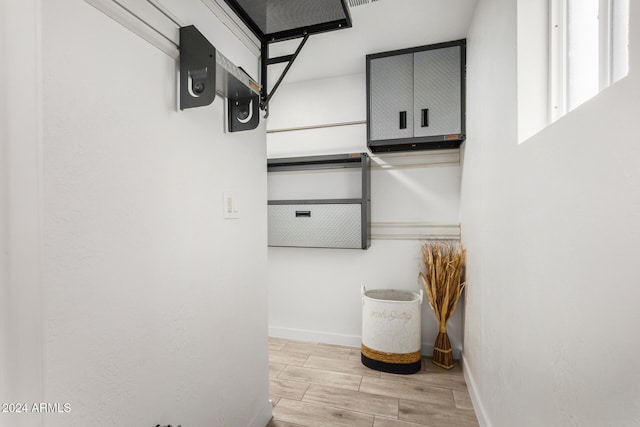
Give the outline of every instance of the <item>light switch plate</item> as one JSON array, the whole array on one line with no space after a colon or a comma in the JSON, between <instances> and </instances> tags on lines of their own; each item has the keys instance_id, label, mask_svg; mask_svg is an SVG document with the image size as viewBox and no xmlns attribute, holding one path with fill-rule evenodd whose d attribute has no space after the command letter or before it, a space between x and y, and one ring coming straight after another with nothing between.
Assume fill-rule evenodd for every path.
<instances>
[{"instance_id":1,"label":"light switch plate","mask_svg":"<svg viewBox=\"0 0 640 427\"><path fill-rule=\"evenodd\" d=\"M237 193L233 191L224 191L223 194L223 217L226 219L236 219L240 218L240 209L238 197Z\"/></svg>"}]
</instances>

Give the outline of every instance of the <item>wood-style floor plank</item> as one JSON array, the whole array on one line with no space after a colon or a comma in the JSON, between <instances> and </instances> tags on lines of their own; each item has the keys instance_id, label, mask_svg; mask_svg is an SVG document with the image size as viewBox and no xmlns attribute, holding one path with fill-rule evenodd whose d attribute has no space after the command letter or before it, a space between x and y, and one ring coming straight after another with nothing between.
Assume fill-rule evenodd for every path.
<instances>
[{"instance_id":1,"label":"wood-style floor plank","mask_svg":"<svg viewBox=\"0 0 640 427\"><path fill-rule=\"evenodd\" d=\"M374 416L347 410L301 402L286 399L282 399L274 409L274 418L279 420L310 427L373 427Z\"/></svg>"},{"instance_id":2,"label":"wood-style floor plank","mask_svg":"<svg viewBox=\"0 0 640 427\"><path fill-rule=\"evenodd\" d=\"M270 422L268 423L266 427L307 427L299 424L295 424L273 418L272 418Z\"/></svg>"},{"instance_id":3,"label":"wood-style floor plank","mask_svg":"<svg viewBox=\"0 0 640 427\"><path fill-rule=\"evenodd\" d=\"M424 384L426 385L453 389L465 391L467 390L466 384L464 378L461 374L454 374L442 369L443 372L434 372L422 370L410 375L401 375L382 372L380 378L409 383Z\"/></svg>"},{"instance_id":4,"label":"wood-style floor plank","mask_svg":"<svg viewBox=\"0 0 640 427\"><path fill-rule=\"evenodd\" d=\"M268 345L268 349L271 351L276 351L281 350L284 345L284 343L280 342L273 342L269 341Z\"/></svg>"},{"instance_id":5,"label":"wood-style floor plank","mask_svg":"<svg viewBox=\"0 0 640 427\"><path fill-rule=\"evenodd\" d=\"M400 400L399 405L399 418L400 420L423 424L433 427L449 427L453 426L460 427L477 427L478 423L473 411L458 409L449 405L442 405L430 403L412 401Z\"/></svg>"},{"instance_id":6,"label":"wood-style floor plank","mask_svg":"<svg viewBox=\"0 0 640 427\"><path fill-rule=\"evenodd\" d=\"M337 359L347 359L351 351L351 348L347 347L307 342L298 342L289 341L280 350L285 351L310 355L322 356Z\"/></svg>"},{"instance_id":7,"label":"wood-style floor plank","mask_svg":"<svg viewBox=\"0 0 640 427\"><path fill-rule=\"evenodd\" d=\"M361 349L359 348L355 349L351 349L348 358L349 360L360 361L361 361Z\"/></svg>"},{"instance_id":8,"label":"wood-style floor plank","mask_svg":"<svg viewBox=\"0 0 640 427\"><path fill-rule=\"evenodd\" d=\"M303 397L303 401L320 405L339 408L378 415L398 418L398 399L389 397L359 392L327 386L312 384Z\"/></svg>"},{"instance_id":9,"label":"wood-style floor plank","mask_svg":"<svg viewBox=\"0 0 640 427\"><path fill-rule=\"evenodd\" d=\"M269 361L283 364L287 365L291 365L302 366L305 362L309 356L308 354L292 352L281 350L276 350L272 351L269 351Z\"/></svg>"},{"instance_id":10,"label":"wood-style floor plank","mask_svg":"<svg viewBox=\"0 0 640 427\"><path fill-rule=\"evenodd\" d=\"M287 365L270 361L269 362L269 378L276 378L284 368Z\"/></svg>"},{"instance_id":11,"label":"wood-style floor plank","mask_svg":"<svg viewBox=\"0 0 640 427\"><path fill-rule=\"evenodd\" d=\"M460 409L473 410L473 405L471 399L467 390L453 390L454 399L456 408Z\"/></svg>"},{"instance_id":12,"label":"wood-style floor plank","mask_svg":"<svg viewBox=\"0 0 640 427\"><path fill-rule=\"evenodd\" d=\"M286 398L298 400L302 399L302 398L309 387L309 384L304 382L288 381L283 379L273 379L269 381L270 387L270 395L273 400L274 397L281 398Z\"/></svg>"},{"instance_id":13,"label":"wood-style floor plank","mask_svg":"<svg viewBox=\"0 0 640 427\"><path fill-rule=\"evenodd\" d=\"M280 374L278 379L288 380L313 384L327 385L345 389L358 390L362 376L309 368L293 366L286 366Z\"/></svg>"},{"instance_id":14,"label":"wood-style floor plank","mask_svg":"<svg viewBox=\"0 0 640 427\"><path fill-rule=\"evenodd\" d=\"M380 372L369 368L363 365L360 361L348 360L343 360L311 355L302 366L306 367L320 369L356 375L376 377L380 377Z\"/></svg>"},{"instance_id":15,"label":"wood-style floor plank","mask_svg":"<svg viewBox=\"0 0 640 427\"><path fill-rule=\"evenodd\" d=\"M435 403L455 408L455 404L452 391L449 389L430 386L425 384L405 382L367 377L364 376L359 391L375 394L428 403Z\"/></svg>"},{"instance_id":16,"label":"wood-style floor plank","mask_svg":"<svg viewBox=\"0 0 640 427\"><path fill-rule=\"evenodd\" d=\"M424 424L417 424L404 421L389 419L376 416L374 420L374 427L424 427Z\"/></svg>"}]
</instances>

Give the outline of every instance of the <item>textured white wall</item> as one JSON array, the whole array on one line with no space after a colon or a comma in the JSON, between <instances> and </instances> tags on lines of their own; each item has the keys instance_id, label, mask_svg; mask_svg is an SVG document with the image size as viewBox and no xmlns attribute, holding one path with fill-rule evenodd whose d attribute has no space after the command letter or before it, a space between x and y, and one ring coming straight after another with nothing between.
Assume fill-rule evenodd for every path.
<instances>
[{"instance_id":1,"label":"textured white wall","mask_svg":"<svg viewBox=\"0 0 640 427\"><path fill-rule=\"evenodd\" d=\"M269 326L271 335L356 346L360 345L362 311L360 289L364 285L369 289L391 288L417 291L420 287L417 276L420 259L420 240L373 240L369 250L349 250L294 248L269 248ZM460 166L454 163L444 166L391 169L373 168L371 175L372 222L459 224ZM268 129L278 129L366 120L366 81L364 73L282 85L273 99L268 122ZM367 152L365 123L349 126L271 133L267 137L267 152L270 157L282 157L353 152ZM340 172L323 172L314 174L306 172L291 179L291 173L269 176L269 198L288 199L296 194L303 198L359 196L359 178ZM423 350L429 353L438 332L437 323L430 307L425 303L422 309L422 334ZM458 310L449 323L449 332L457 357L462 344L462 310Z\"/></svg>"},{"instance_id":2,"label":"textured white wall","mask_svg":"<svg viewBox=\"0 0 640 427\"><path fill-rule=\"evenodd\" d=\"M630 75L519 146L516 125L516 5L508 0L480 0L468 39L468 104L469 136L465 150L461 215L463 239L468 249L468 259L464 357L467 376L482 425L501 426L628 426L640 424L640 340L636 329L640 319L637 302L640 298L637 275L640 205L640 147L635 135L638 113L640 40L638 4L631 4L630 50L632 62Z\"/></svg>"},{"instance_id":3,"label":"textured white wall","mask_svg":"<svg viewBox=\"0 0 640 427\"><path fill-rule=\"evenodd\" d=\"M223 100L218 97L212 106L182 112L176 111L176 62L83 1L52 2L13 3L32 25L28 30L34 40L11 36L17 50L7 57L14 60L31 54L31 63L42 66L41 85L36 71L24 71L33 81L8 78L9 83L36 99L7 118L17 128L28 122L40 139L19 141L14 133L10 147L23 145L34 150L16 158L18 153L10 152L10 178L21 178L27 185L9 187L37 196L34 210L41 233L35 242L27 242L41 257L43 266L12 263L11 284L31 270L37 277L32 302L12 293L12 340L36 343L10 348L10 355L30 377L19 378L10 399L31 402L69 402L72 410L69 414L31 415L0 419L0 425L95 426L140 426L162 424L247 426L265 424L270 412L267 378L266 200L265 141L264 123L257 130L236 134L224 134ZM188 23L191 15L208 16L213 35L221 26L202 4L194 0L173 9L174 13ZM250 53L237 50L237 40L223 34L210 41L232 60L246 61ZM222 219L224 190L235 190L242 207L240 220ZM16 225L32 224L28 202L10 206ZM30 329L16 321L35 310L37 327ZM24 243L12 226L11 250ZM23 172L17 169L30 161L35 166ZM37 107L42 102L42 120ZM15 220L21 212L27 219Z\"/></svg>"}]
</instances>

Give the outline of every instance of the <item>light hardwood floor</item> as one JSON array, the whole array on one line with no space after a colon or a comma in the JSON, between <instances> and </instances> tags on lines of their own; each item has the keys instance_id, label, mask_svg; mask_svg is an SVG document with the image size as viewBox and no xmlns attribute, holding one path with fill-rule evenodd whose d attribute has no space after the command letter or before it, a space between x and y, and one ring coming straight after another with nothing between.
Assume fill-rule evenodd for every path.
<instances>
[{"instance_id":1,"label":"light hardwood floor","mask_svg":"<svg viewBox=\"0 0 640 427\"><path fill-rule=\"evenodd\" d=\"M269 338L269 361L270 395L274 405L272 419L267 427L416 427L420 426L439 427L457 427L478 426L459 362L452 370L445 370L432 364L430 359L424 357L422 370L412 375L399 375L384 373L364 367L360 360L360 348Z\"/></svg>"}]
</instances>

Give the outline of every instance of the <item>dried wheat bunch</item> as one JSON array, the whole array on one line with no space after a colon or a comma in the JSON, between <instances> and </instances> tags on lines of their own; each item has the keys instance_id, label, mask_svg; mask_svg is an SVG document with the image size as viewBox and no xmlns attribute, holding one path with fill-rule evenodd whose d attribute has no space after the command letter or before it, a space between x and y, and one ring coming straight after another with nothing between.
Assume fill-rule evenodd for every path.
<instances>
[{"instance_id":1,"label":"dried wheat bunch","mask_svg":"<svg viewBox=\"0 0 640 427\"><path fill-rule=\"evenodd\" d=\"M465 282L462 281L466 252L463 246L440 242L430 242L422 245L423 270L418 273L430 304L439 323L439 333L434 346L434 354L433 363L448 369L453 368L453 360L450 342L446 332L446 323L455 311L459 299L465 287Z\"/></svg>"}]
</instances>

